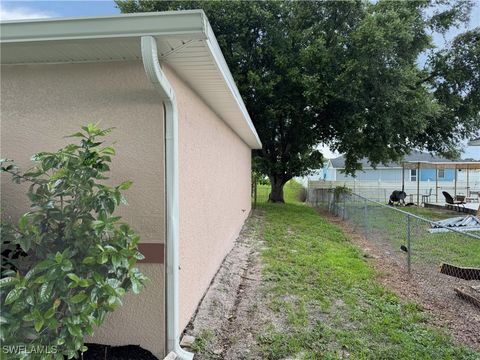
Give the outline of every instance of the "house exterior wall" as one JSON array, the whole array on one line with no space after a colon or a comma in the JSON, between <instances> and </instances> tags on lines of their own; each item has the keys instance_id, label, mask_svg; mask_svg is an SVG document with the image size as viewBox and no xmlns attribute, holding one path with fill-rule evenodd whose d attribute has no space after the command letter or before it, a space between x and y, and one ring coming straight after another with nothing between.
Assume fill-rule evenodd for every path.
<instances>
[{"instance_id":1,"label":"house exterior wall","mask_svg":"<svg viewBox=\"0 0 480 360\"><path fill-rule=\"evenodd\" d=\"M436 169L421 169L420 172L420 181L435 181L436 179ZM445 169L443 178L439 177L440 182L441 181L453 181L455 178L455 170L453 169Z\"/></svg>"},{"instance_id":2,"label":"house exterior wall","mask_svg":"<svg viewBox=\"0 0 480 360\"><path fill-rule=\"evenodd\" d=\"M395 168L389 169L379 168L375 170L371 169L366 169L357 172L355 178L344 173L343 173L337 169L336 174L336 181L352 181L355 179L358 181L375 181L379 180L384 181L401 181L401 169L393 169Z\"/></svg>"},{"instance_id":3,"label":"house exterior wall","mask_svg":"<svg viewBox=\"0 0 480 360\"><path fill-rule=\"evenodd\" d=\"M358 181L402 181L402 169L398 168L388 168L366 169L357 172L355 178L339 171L340 169L328 168L328 174L333 173L333 170L336 170L336 181L352 181L355 179ZM436 169L420 169L420 181L435 181L436 175ZM439 181L453 181L455 177L455 169L445 169L444 176L443 178L439 178ZM411 181L410 173L410 169L405 169L405 181ZM328 180L333 180L330 175Z\"/></svg>"},{"instance_id":4,"label":"house exterior wall","mask_svg":"<svg viewBox=\"0 0 480 360\"><path fill-rule=\"evenodd\" d=\"M117 127L107 140L116 142L117 155L113 159L110 184L116 184L129 179L134 181L132 187L125 193L129 203L117 212L140 233L142 243L164 243L164 152L163 107L156 92L146 78L141 62L116 62L114 63L14 66L2 66L1 97L1 156L15 159L23 169L30 167L30 155L40 151L54 151L74 140L62 137L78 131L80 126L90 122L100 122L101 127ZM164 351L164 277L163 264L139 264L139 268L151 279L143 293L139 295L127 294L123 306L107 317L104 324L90 341L114 344L139 344L161 357ZM25 195L27 186L13 184L4 173L1 184L1 207L5 215L15 219L28 210L29 204Z\"/></svg>"},{"instance_id":5,"label":"house exterior wall","mask_svg":"<svg viewBox=\"0 0 480 360\"><path fill-rule=\"evenodd\" d=\"M169 68L165 67L165 72L175 91L179 110L179 138L180 142L179 153L180 197L180 329L184 328L193 314L198 304L227 253L232 249L235 240L251 208L251 150L202 100L198 95Z\"/></svg>"}]
</instances>

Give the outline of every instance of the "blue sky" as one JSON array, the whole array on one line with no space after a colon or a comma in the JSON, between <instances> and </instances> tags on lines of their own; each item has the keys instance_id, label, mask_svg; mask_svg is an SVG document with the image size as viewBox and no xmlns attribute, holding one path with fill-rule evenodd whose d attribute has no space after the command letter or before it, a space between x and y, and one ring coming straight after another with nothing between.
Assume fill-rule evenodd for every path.
<instances>
[{"instance_id":1,"label":"blue sky","mask_svg":"<svg viewBox=\"0 0 480 360\"><path fill-rule=\"evenodd\" d=\"M113 15L121 12L116 8L113 0L81 1L16 1L6 1L4 0L0 2L0 19L5 20L56 17L102 16L107 15ZM459 29L455 29L451 31L444 37L437 35L434 36L435 43L441 46L447 41L451 40L455 35L468 29L480 26L480 0L476 0L471 16L470 22ZM464 156L480 160L480 147L467 147ZM324 149L326 156L334 156L328 149ZM418 60L422 63L422 58Z\"/></svg>"},{"instance_id":2,"label":"blue sky","mask_svg":"<svg viewBox=\"0 0 480 360\"><path fill-rule=\"evenodd\" d=\"M121 12L116 8L114 2L110 0L100 0L96 1L1 1L1 16L4 20L8 19L58 17L98 16L117 14Z\"/></svg>"}]
</instances>

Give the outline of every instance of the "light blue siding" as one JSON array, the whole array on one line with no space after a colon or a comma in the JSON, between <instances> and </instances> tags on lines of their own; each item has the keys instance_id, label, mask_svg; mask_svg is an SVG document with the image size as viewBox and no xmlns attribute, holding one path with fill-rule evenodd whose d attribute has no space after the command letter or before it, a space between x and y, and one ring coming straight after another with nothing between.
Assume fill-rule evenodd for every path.
<instances>
[{"instance_id":1,"label":"light blue siding","mask_svg":"<svg viewBox=\"0 0 480 360\"><path fill-rule=\"evenodd\" d=\"M436 179L436 170L434 169L421 169L420 172L420 181L426 181L430 180L431 181L435 181ZM445 169L443 178L439 177L438 181L453 181L455 177L455 170L453 169Z\"/></svg>"},{"instance_id":2,"label":"light blue siding","mask_svg":"<svg viewBox=\"0 0 480 360\"><path fill-rule=\"evenodd\" d=\"M356 173L356 181L386 181L388 182L395 181L401 182L402 178L402 169L388 169L382 168L380 169L366 169ZM420 181L436 181L436 169L420 169ZM437 179L440 181L453 181L455 177L455 169L445 169L443 178ZM337 181L344 181L353 180L354 178L343 173L342 174L338 168L335 176ZM405 170L405 182L411 181L410 170ZM333 172L333 168L325 169L323 170L328 174L324 175L325 180L330 178L329 173Z\"/></svg>"}]
</instances>

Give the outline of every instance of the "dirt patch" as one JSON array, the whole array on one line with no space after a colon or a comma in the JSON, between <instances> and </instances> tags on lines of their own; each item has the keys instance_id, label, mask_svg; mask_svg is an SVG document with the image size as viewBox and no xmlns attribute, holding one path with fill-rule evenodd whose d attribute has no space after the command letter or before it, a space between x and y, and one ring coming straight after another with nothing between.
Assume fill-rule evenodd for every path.
<instances>
[{"instance_id":1,"label":"dirt patch","mask_svg":"<svg viewBox=\"0 0 480 360\"><path fill-rule=\"evenodd\" d=\"M193 348L196 359L261 359L261 349L256 341L267 323L274 321L275 316L267 306L266 294L263 288L261 276L262 266L260 258L260 252L263 246L261 231L264 223L263 214L256 209L247 221L236 242L234 247L227 256L199 306L196 314L187 328L186 333L196 338Z\"/></svg>"},{"instance_id":2,"label":"dirt patch","mask_svg":"<svg viewBox=\"0 0 480 360\"><path fill-rule=\"evenodd\" d=\"M398 294L401 298L412 301L422 306L429 314L429 321L431 325L446 328L453 337L457 343L464 344L478 350L480 346L480 309L456 296L454 287L464 284L475 285L479 282L467 282L441 274L438 270L429 266L423 266L416 264L410 276L406 270L405 259L395 253L399 249L392 249L390 245L376 240L369 240L357 232L351 224L338 218L326 211L318 210L322 216L342 229L357 246L363 250L365 258L378 270L378 281Z\"/></svg>"}]
</instances>

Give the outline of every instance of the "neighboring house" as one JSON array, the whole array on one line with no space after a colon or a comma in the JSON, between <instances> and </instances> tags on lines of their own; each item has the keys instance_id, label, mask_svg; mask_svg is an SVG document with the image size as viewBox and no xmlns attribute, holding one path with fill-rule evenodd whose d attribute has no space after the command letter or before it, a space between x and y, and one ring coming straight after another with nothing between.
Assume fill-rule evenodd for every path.
<instances>
[{"instance_id":1,"label":"neighboring house","mask_svg":"<svg viewBox=\"0 0 480 360\"><path fill-rule=\"evenodd\" d=\"M1 155L15 160L24 169L29 166L30 155L40 151L54 151L67 143L63 136L77 131L82 124L99 121L102 127L116 127L110 139L116 142L117 155L112 165L111 181L116 184L130 178L134 184L127 194L129 204L118 213L141 234L140 249L147 258L138 266L151 280L140 295L127 294L123 307L112 313L90 341L113 344L139 344L160 358L174 350L180 359L192 358L178 346L179 336L187 324L225 256L231 248L250 210L251 149L261 149L260 141L205 15L202 11L174 12L122 15L108 17L14 21L1 23ZM1 208L4 214L15 218L29 209L24 187L13 184L6 178L2 178Z\"/></svg>"},{"instance_id":2,"label":"neighboring house","mask_svg":"<svg viewBox=\"0 0 480 360\"><path fill-rule=\"evenodd\" d=\"M443 200L442 190L457 194L469 195L480 190L480 171L474 169L466 170L459 167L458 163L448 159L417 151L405 157L403 162L444 163L437 169L433 166L429 168L422 164L421 169L407 168L403 169L404 190L409 194L435 195L429 200L438 202ZM310 188L329 188L337 186L346 186L351 188L358 194L385 202L392 191L402 189L402 162L397 163L379 164L374 169L366 158L361 160L363 169L356 172L355 177L345 174L345 159L343 155L328 161L323 168L311 175L306 182ZM444 162L452 163L452 167L445 167Z\"/></svg>"},{"instance_id":3,"label":"neighboring house","mask_svg":"<svg viewBox=\"0 0 480 360\"><path fill-rule=\"evenodd\" d=\"M376 168L372 167L369 161L365 158L360 161L362 165L362 170L356 172L355 177L353 177L344 173L345 167L345 160L344 155L330 160L330 165L325 171L324 177L334 181L363 181L399 182L402 180L402 167L401 163L378 164ZM440 169L438 172L434 169L422 169L418 175L417 169L404 169L405 181L416 182L419 175L421 182L426 181L435 181L437 175L439 181L453 181L455 178L455 169ZM404 161L450 162L448 159L421 152L414 152L409 155L405 156Z\"/></svg>"}]
</instances>

